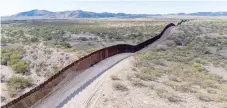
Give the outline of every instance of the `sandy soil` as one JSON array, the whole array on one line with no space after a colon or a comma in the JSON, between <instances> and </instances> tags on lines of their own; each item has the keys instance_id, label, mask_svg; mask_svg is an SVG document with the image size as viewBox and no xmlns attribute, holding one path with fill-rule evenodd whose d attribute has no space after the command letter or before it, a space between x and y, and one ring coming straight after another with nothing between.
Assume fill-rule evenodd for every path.
<instances>
[{"instance_id":1,"label":"sandy soil","mask_svg":"<svg viewBox=\"0 0 227 108\"><path fill-rule=\"evenodd\" d=\"M14 74L13 70L9 67L7 66L1 65L1 76L5 76L5 79L7 79L14 75ZM7 99L9 99L10 95L9 97L8 92L6 85L7 83L5 81L1 81L1 96L5 97L6 99L5 101L2 101L2 104L5 104L8 100ZM6 73L3 73L4 72Z\"/></svg>"},{"instance_id":2,"label":"sandy soil","mask_svg":"<svg viewBox=\"0 0 227 108\"><path fill-rule=\"evenodd\" d=\"M61 69L69 64L74 61L78 59L78 58L75 53L69 52L65 52L55 48L50 48L41 44L39 45L34 47L30 46L24 46L24 47L26 50L26 52L23 58L22 59L30 63L29 65L30 69L28 74L18 74L13 71L9 66L1 65L1 75L5 77L5 81L1 82L1 96L5 98L7 99L1 103L4 104L15 98L27 92L36 86L40 84L46 80L54 72L53 67L57 67L56 71L60 70ZM33 86L25 89L21 92L17 94L18 95L14 97L10 97L6 86L7 84L7 80L13 76L18 76L27 77L31 77L33 80ZM37 75L38 72L41 75Z\"/></svg>"},{"instance_id":3,"label":"sandy soil","mask_svg":"<svg viewBox=\"0 0 227 108\"><path fill-rule=\"evenodd\" d=\"M122 72L126 70L129 66L132 59L131 57L122 61L106 72L104 73L85 89L76 96L63 107L66 108L74 108L72 107L77 106L81 108L88 107L92 107L97 106L97 103L99 99L104 97L102 96L108 96L112 94L113 92L111 85L112 81L110 78L111 75L115 74L115 72Z\"/></svg>"},{"instance_id":4,"label":"sandy soil","mask_svg":"<svg viewBox=\"0 0 227 108\"><path fill-rule=\"evenodd\" d=\"M129 57L113 67L98 78L91 84L85 89L77 95L64 106L64 108L75 108L75 106L78 108L220 108L225 107L221 104L217 104L213 102L204 102L200 100L195 96L189 93L185 93L177 92L173 90L168 86L168 87L160 82L144 82L146 85L146 87L136 87L132 85L128 79L128 76L134 75L133 74L132 66L133 68L132 62L134 61L133 57ZM155 87L165 87L171 91L175 95L180 97L181 101L179 102L171 102L167 99L166 98L162 98L156 93L157 92L149 87L152 85ZM119 91L114 89L112 84L117 82L121 83L125 85L130 89L127 91ZM112 80L111 77L113 75L117 75L120 79L121 80Z\"/></svg>"},{"instance_id":5,"label":"sandy soil","mask_svg":"<svg viewBox=\"0 0 227 108\"><path fill-rule=\"evenodd\" d=\"M219 76L222 76L224 80L225 78L227 81L227 72L224 68L220 67L215 67L215 66L211 64L204 67L208 70L210 70L208 71L216 74Z\"/></svg>"}]
</instances>

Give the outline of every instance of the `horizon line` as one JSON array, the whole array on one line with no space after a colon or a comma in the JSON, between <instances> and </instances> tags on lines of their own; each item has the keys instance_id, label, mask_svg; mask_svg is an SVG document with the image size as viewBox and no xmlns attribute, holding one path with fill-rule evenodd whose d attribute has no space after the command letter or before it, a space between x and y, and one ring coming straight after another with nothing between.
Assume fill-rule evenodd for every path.
<instances>
[{"instance_id":1,"label":"horizon line","mask_svg":"<svg viewBox=\"0 0 227 108\"><path fill-rule=\"evenodd\" d=\"M54 13L58 12L73 11L82 11L87 12L102 13L111 13L116 14L120 13L129 14L137 14L152 15L162 15L177 14L183 13L186 14L196 13L203 12L213 12L211 13L220 12L227 12L227 10L225 11L204 11L190 12L184 12L170 13L164 14L160 13L156 13L152 14L153 13L148 14L144 13L134 13L120 12L107 12L109 11L98 12L86 10L79 9L73 10L68 10L54 11L46 9L29 9L31 10L23 11L13 14L9 15L4 15L0 17L9 16L10 16L18 14L24 12L32 11L33 10L43 11L56 12Z\"/></svg>"}]
</instances>

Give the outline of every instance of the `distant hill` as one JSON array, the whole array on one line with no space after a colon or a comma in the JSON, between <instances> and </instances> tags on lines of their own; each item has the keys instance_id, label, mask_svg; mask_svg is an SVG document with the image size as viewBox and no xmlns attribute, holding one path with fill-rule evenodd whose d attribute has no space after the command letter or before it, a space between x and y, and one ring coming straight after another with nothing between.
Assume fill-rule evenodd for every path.
<instances>
[{"instance_id":1,"label":"distant hill","mask_svg":"<svg viewBox=\"0 0 227 108\"><path fill-rule=\"evenodd\" d=\"M46 10L40 10L34 9L36 10L24 11L26 12L21 12L17 14L9 16L6 16L6 18L16 18L20 17L25 18L109 18L113 17L122 18L137 18L142 17L159 16L177 15L182 16L227 16L227 12L202 12L190 13L186 13L168 14L163 15L161 14L135 14L117 13L111 13L107 12L99 13L86 11L78 10L72 11L68 11L54 12Z\"/></svg>"},{"instance_id":2,"label":"distant hill","mask_svg":"<svg viewBox=\"0 0 227 108\"><path fill-rule=\"evenodd\" d=\"M36 17L53 18L99 18L116 17L145 17L149 15L146 14L133 14L117 13L110 13L106 12L100 13L91 12L79 10L71 11L52 12L47 10L40 10L34 9L36 10L25 11L27 12L21 12L17 14L9 16L7 17Z\"/></svg>"},{"instance_id":3,"label":"distant hill","mask_svg":"<svg viewBox=\"0 0 227 108\"><path fill-rule=\"evenodd\" d=\"M55 14L55 13L50 11L44 10L30 10L32 11L21 12L15 15L11 15L16 17L25 16L54 16Z\"/></svg>"},{"instance_id":4,"label":"distant hill","mask_svg":"<svg viewBox=\"0 0 227 108\"><path fill-rule=\"evenodd\" d=\"M198 12L194 13L187 13L189 14L183 13L179 13L176 15L182 15L195 16L227 16L227 12Z\"/></svg>"}]
</instances>

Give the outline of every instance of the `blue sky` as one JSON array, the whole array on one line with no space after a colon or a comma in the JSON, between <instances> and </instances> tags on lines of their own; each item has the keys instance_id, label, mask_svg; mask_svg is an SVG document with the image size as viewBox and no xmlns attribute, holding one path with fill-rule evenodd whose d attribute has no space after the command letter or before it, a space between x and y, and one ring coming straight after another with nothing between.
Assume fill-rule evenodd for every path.
<instances>
[{"instance_id":1,"label":"blue sky","mask_svg":"<svg viewBox=\"0 0 227 108\"><path fill-rule=\"evenodd\" d=\"M35 9L43 9L53 11L75 10L81 10L97 12L111 12L118 13L116 12L133 13L155 14L159 14L176 13L183 12L187 13L203 11L209 11L213 12L218 11L227 11L227 1L198 1L194 0L188 1L183 0L179 1L168 1L170 0L162 1L151 1L145 0L147 1L139 0L120 0L122 1L116 0L107 0L103 1L93 0L43 0L1 0L0 13L1 16L16 14L16 13L30 10Z\"/></svg>"}]
</instances>

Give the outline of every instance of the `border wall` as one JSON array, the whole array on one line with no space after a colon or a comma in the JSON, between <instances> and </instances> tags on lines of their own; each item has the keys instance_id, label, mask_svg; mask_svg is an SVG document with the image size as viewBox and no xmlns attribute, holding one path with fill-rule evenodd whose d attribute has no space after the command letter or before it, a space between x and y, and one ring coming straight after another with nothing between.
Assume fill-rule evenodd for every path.
<instances>
[{"instance_id":1,"label":"border wall","mask_svg":"<svg viewBox=\"0 0 227 108\"><path fill-rule=\"evenodd\" d=\"M101 49L83 57L76 61L65 67L53 76L41 84L34 88L28 92L10 102L5 105L4 105L0 108L26 108L30 107L39 101L43 98L48 97L49 94L54 91L62 85L67 78L69 79L79 74L93 65L109 57L122 53L129 53L127 52L133 53L140 50L158 40L169 27L175 26L175 24L171 23L170 22L163 30L160 34L135 46L126 44L121 44L108 47Z\"/></svg>"}]
</instances>

